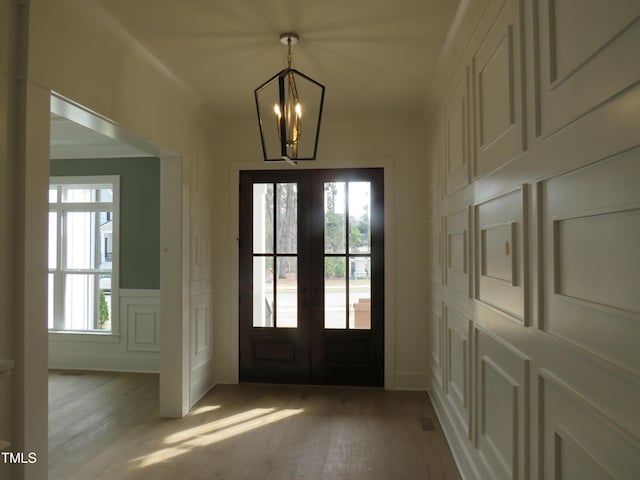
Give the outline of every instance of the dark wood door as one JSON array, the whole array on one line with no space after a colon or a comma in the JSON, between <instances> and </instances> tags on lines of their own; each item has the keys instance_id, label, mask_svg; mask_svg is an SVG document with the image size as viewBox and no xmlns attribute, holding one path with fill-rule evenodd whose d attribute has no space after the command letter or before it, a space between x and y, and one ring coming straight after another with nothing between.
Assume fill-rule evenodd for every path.
<instances>
[{"instance_id":1,"label":"dark wood door","mask_svg":"<svg viewBox=\"0 0 640 480\"><path fill-rule=\"evenodd\" d=\"M383 169L335 169L331 170L257 171L240 173L240 381L383 386L384 305Z\"/></svg>"}]
</instances>

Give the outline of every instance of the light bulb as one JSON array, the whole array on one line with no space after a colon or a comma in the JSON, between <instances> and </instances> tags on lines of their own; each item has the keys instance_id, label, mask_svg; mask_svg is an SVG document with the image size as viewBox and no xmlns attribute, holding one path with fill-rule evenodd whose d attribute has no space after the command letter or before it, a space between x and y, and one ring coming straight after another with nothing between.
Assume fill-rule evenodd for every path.
<instances>
[{"instance_id":1,"label":"light bulb","mask_svg":"<svg viewBox=\"0 0 640 480\"><path fill-rule=\"evenodd\" d=\"M281 116L281 113L280 108L278 104L275 104L274 107L274 111L278 118L282 117Z\"/></svg>"},{"instance_id":2,"label":"light bulb","mask_svg":"<svg viewBox=\"0 0 640 480\"><path fill-rule=\"evenodd\" d=\"M301 107L300 103L296 103L295 108L296 115L299 117L301 117Z\"/></svg>"}]
</instances>

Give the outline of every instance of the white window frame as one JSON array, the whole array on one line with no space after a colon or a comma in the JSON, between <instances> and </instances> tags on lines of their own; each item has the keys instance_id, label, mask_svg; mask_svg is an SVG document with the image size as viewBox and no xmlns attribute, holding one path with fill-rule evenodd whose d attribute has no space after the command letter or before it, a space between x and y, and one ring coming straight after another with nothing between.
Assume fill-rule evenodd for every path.
<instances>
[{"instance_id":1,"label":"white window frame","mask_svg":"<svg viewBox=\"0 0 640 480\"><path fill-rule=\"evenodd\" d=\"M120 193L120 177L116 175L99 175L95 176L70 176L50 177L49 188L75 186L82 188L93 188L104 185L112 185L112 202L63 202L58 189L57 203L49 203L49 212L57 212L56 268L48 268L48 273L54 275L54 284L59 286L54 292L53 308L54 326L48 332L58 334L78 334L96 336L116 337L120 335L119 316L119 261ZM64 328L64 301L65 297L64 278L65 274L77 272L73 269L64 268L66 237L66 233L63 227L66 212L102 212L106 210L113 212L112 227L112 245L111 290L111 331L89 329L85 330L72 330ZM87 273L86 270L78 270L77 273Z\"/></svg>"}]
</instances>

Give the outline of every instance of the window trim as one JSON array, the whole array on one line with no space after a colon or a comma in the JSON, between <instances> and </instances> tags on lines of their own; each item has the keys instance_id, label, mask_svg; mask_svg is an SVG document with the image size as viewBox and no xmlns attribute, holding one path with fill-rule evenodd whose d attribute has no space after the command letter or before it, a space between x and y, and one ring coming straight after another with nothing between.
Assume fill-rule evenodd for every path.
<instances>
[{"instance_id":1,"label":"window trim","mask_svg":"<svg viewBox=\"0 0 640 480\"><path fill-rule=\"evenodd\" d=\"M68 269L63 272L63 262L64 230L60 230L66 212L98 212L108 208L113 211L112 228L111 306L111 331L95 330L71 330L55 328L56 317L60 318L64 300L64 286L59 288L53 304L54 314L54 328L48 329L48 333L76 336L88 336L94 339L101 337L114 338L120 336L119 288L120 232L120 175L92 175L90 176L50 176L49 181L49 188L73 185L78 185L90 187L108 184L112 184L113 197L111 202L89 202L83 203L63 202L59 195L55 203L49 203L49 212L57 212L58 231L56 249L56 268L47 268L48 274L61 276L65 273L72 273L77 269ZM63 286L63 281L58 277L57 282Z\"/></svg>"}]
</instances>

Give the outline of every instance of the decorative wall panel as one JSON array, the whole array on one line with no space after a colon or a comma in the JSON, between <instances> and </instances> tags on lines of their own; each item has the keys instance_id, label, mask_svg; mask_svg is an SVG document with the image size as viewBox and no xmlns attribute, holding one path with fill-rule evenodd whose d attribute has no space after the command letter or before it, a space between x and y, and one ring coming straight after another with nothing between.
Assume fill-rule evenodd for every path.
<instances>
[{"instance_id":1,"label":"decorative wall panel","mask_svg":"<svg viewBox=\"0 0 640 480\"><path fill-rule=\"evenodd\" d=\"M476 155L475 176L481 176L512 159L524 150L524 127L522 53L522 31L519 0L510 0L505 3L490 32L481 45L473 59L475 99Z\"/></svg>"},{"instance_id":2,"label":"decorative wall panel","mask_svg":"<svg viewBox=\"0 0 640 480\"><path fill-rule=\"evenodd\" d=\"M431 227L434 240L431 289L435 302L430 331L440 339L431 345L431 398L464 479L636 479L640 470L640 430L637 413L640 393L640 126L640 0L488 0L479 3L467 18L475 18L452 35L451 45L466 45L461 56L444 54L449 83L429 132L429 161L435 161L432 152L440 144L441 164L429 166L429 172L439 171L442 180L432 179ZM465 389L471 387L470 408L465 407ZM472 330L470 346L464 332L470 323Z\"/></svg>"},{"instance_id":3,"label":"decorative wall panel","mask_svg":"<svg viewBox=\"0 0 640 480\"><path fill-rule=\"evenodd\" d=\"M628 86L640 80L640 63L638 59L638 46L640 42L640 2L633 0L586 1L580 0L539 0L537 4L539 33L538 60L538 135L548 136L582 115Z\"/></svg>"},{"instance_id":4,"label":"decorative wall panel","mask_svg":"<svg viewBox=\"0 0 640 480\"><path fill-rule=\"evenodd\" d=\"M469 83L467 69L452 94L445 110L445 137L444 141L445 153L445 181L447 195L454 193L469 184L470 167L469 116Z\"/></svg>"},{"instance_id":5,"label":"decorative wall panel","mask_svg":"<svg viewBox=\"0 0 640 480\"><path fill-rule=\"evenodd\" d=\"M445 257L446 259L445 264L446 284L458 290L468 296L470 296L470 260L469 215L469 209L465 210L449 215L445 219L445 236L446 242Z\"/></svg>"},{"instance_id":6,"label":"decorative wall panel","mask_svg":"<svg viewBox=\"0 0 640 480\"><path fill-rule=\"evenodd\" d=\"M192 368L194 369L210 360L212 352L211 349L211 334L212 330L210 310L210 295L206 294L202 294L192 297L191 330L191 338Z\"/></svg>"},{"instance_id":7,"label":"decorative wall panel","mask_svg":"<svg viewBox=\"0 0 640 480\"><path fill-rule=\"evenodd\" d=\"M635 479L640 471L640 442L582 397L569 386L544 369L539 376L539 410L540 436L539 441L542 463L541 478L558 480L589 479Z\"/></svg>"},{"instance_id":8,"label":"decorative wall panel","mask_svg":"<svg viewBox=\"0 0 640 480\"><path fill-rule=\"evenodd\" d=\"M210 226L203 224L192 224L192 262L191 266L192 280L197 281L203 281L210 278L210 250L211 246L209 230L210 230Z\"/></svg>"},{"instance_id":9,"label":"decorative wall panel","mask_svg":"<svg viewBox=\"0 0 640 480\"><path fill-rule=\"evenodd\" d=\"M475 443L485 468L492 479L520 479L525 478L528 466L529 454L527 446L528 434L528 380L529 360L524 356L479 327L475 328L476 380L476 393L477 411Z\"/></svg>"},{"instance_id":10,"label":"decorative wall panel","mask_svg":"<svg viewBox=\"0 0 640 480\"><path fill-rule=\"evenodd\" d=\"M431 245L432 251L431 255L432 269L432 280L440 284L443 282L443 225L442 227L443 219L441 218L437 218L431 222Z\"/></svg>"},{"instance_id":11,"label":"decorative wall panel","mask_svg":"<svg viewBox=\"0 0 640 480\"><path fill-rule=\"evenodd\" d=\"M443 158L442 151L442 136L439 129L430 145L429 157L430 161L430 168L432 200L432 205L437 205L442 199L443 194L442 179L442 162Z\"/></svg>"},{"instance_id":12,"label":"decorative wall panel","mask_svg":"<svg viewBox=\"0 0 640 480\"><path fill-rule=\"evenodd\" d=\"M526 245L525 210L526 190L525 185L518 189L475 206L476 264L475 298L505 313L526 325L527 321L525 296L526 292Z\"/></svg>"},{"instance_id":13,"label":"decorative wall panel","mask_svg":"<svg viewBox=\"0 0 640 480\"><path fill-rule=\"evenodd\" d=\"M445 305L446 345L446 374L447 392L460 425L470 440L471 438L471 348L470 344L472 321L453 308Z\"/></svg>"},{"instance_id":14,"label":"decorative wall panel","mask_svg":"<svg viewBox=\"0 0 640 480\"><path fill-rule=\"evenodd\" d=\"M640 157L640 149L635 149L584 168L543 182L540 187L543 211L545 302L543 329L637 373L640 373L640 351L637 344L640 337L640 296L638 292L640 265L640 192L636 170Z\"/></svg>"},{"instance_id":15,"label":"decorative wall panel","mask_svg":"<svg viewBox=\"0 0 640 480\"><path fill-rule=\"evenodd\" d=\"M126 327L127 351L134 352L159 352L160 348L160 304L159 291L155 290L120 290L125 293L120 298L120 305L121 317L126 323Z\"/></svg>"},{"instance_id":16,"label":"decorative wall panel","mask_svg":"<svg viewBox=\"0 0 640 480\"><path fill-rule=\"evenodd\" d=\"M442 337L443 327L443 314L442 316L443 306L442 301L432 296L432 303L433 307L430 325L431 355L431 370L440 388L443 388L443 350L442 345L443 341Z\"/></svg>"}]
</instances>

